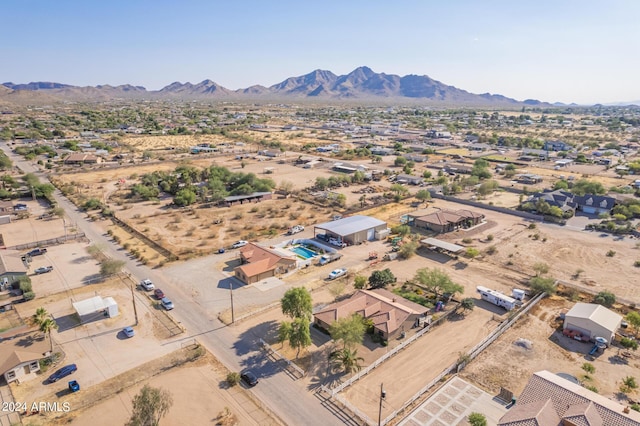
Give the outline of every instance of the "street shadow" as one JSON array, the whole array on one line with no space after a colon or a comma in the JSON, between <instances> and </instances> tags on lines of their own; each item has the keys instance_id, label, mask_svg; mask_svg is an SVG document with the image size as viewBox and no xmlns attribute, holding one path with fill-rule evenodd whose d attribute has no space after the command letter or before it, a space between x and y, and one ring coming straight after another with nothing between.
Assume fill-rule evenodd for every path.
<instances>
[{"instance_id":1,"label":"street shadow","mask_svg":"<svg viewBox=\"0 0 640 426\"><path fill-rule=\"evenodd\" d=\"M101 274L97 273L86 276L82 279L82 283L86 285L94 284L99 283L104 281L104 277Z\"/></svg>"},{"instance_id":2,"label":"street shadow","mask_svg":"<svg viewBox=\"0 0 640 426\"><path fill-rule=\"evenodd\" d=\"M72 261L73 264L82 264L90 261L94 261L95 262L94 258L90 256L79 256L81 257L74 258Z\"/></svg>"},{"instance_id":3,"label":"street shadow","mask_svg":"<svg viewBox=\"0 0 640 426\"><path fill-rule=\"evenodd\" d=\"M308 372L310 379L307 389L310 390L318 390L323 386L330 388L337 386L346 375L342 369L335 364L331 362L330 357L331 352L336 350L336 347L332 345L328 345L315 351L313 355L312 370Z\"/></svg>"},{"instance_id":4,"label":"street shadow","mask_svg":"<svg viewBox=\"0 0 640 426\"><path fill-rule=\"evenodd\" d=\"M313 323L310 328L310 333L312 341L312 345L317 346L315 347L320 347L332 340L329 334L324 332L318 329Z\"/></svg>"},{"instance_id":5,"label":"street shadow","mask_svg":"<svg viewBox=\"0 0 640 426\"><path fill-rule=\"evenodd\" d=\"M234 344L233 348L235 349L237 356L241 357L260 348L259 343L259 338L266 342L276 342L278 337L279 322L274 321L268 321L256 325L248 329L242 333Z\"/></svg>"},{"instance_id":6,"label":"street shadow","mask_svg":"<svg viewBox=\"0 0 640 426\"><path fill-rule=\"evenodd\" d=\"M246 284L239 280L234 277L228 277L219 281L217 286L219 289L236 290L241 288L245 286Z\"/></svg>"}]
</instances>

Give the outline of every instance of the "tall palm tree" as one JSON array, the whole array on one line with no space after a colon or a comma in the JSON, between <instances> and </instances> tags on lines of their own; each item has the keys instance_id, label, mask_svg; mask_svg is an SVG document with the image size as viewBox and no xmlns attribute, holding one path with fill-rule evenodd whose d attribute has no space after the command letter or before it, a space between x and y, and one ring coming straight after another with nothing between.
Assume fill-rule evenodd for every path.
<instances>
[{"instance_id":1,"label":"tall palm tree","mask_svg":"<svg viewBox=\"0 0 640 426\"><path fill-rule=\"evenodd\" d=\"M343 348L343 349L332 353L331 357L335 364L341 366L347 374L349 374L355 371L359 371L362 367L361 362L365 360L357 355L357 349L351 350L348 348Z\"/></svg>"},{"instance_id":2,"label":"tall palm tree","mask_svg":"<svg viewBox=\"0 0 640 426\"><path fill-rule=\"evenodd\" d=\"M58 326L55 320L51 318L45 318L40 324L40 328L39 326L40 331L48 335L50 342L51 348L51 352L53 352L53 344L51 336L51 331L55 329L58 329Z\"/></svg>"},{"instance_id":3,"label":"tall palm tree","mask_svg":"<svg viewBox=\"0 0 640 426\"><path fill-rule=\"evenodd\" d=\"M49 315L46 309L42 307L39 307L33 315L31 319L32 324L37 326L40 327L40 325L46 318Z\"/></svg>"}]
</instances>

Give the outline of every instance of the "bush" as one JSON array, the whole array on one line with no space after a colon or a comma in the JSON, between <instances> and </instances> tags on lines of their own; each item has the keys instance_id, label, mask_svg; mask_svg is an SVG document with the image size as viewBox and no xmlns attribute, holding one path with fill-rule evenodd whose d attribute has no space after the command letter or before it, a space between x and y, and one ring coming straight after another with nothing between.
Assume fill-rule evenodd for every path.
<instances>
[{"instance_id":1,"label":"bush","mask_svg":"<svg viewBox=\"0 0 640 426\"><path fill-rule=\"evenodd\" d=\"M530 280L529 284L531 289L535 293L540 293L545 292L550 295L555 293L556 289L555 286L555 282L553 278L536 276Z\"/></svg>"},{"instance_id":2,"label":"bush","mask_svg":"<svg viewBox=\"0 0 640 426\"><path fill-rule=\"evenodd\" d=\"M585 388L595 393L598 393L598 389L594 386L592 385L589 385L585 386Z\"/></svg>"},{"instance_id":3,"label":"bush","mask_svg":"<svg viewBox=\"0 0 640 426\"><path fill-rule=\"evenodd\" d=\"M605 290L598 293L594 298L594 303L600 304L606 307L611 307L616 302L616 298L614 294L610 292Z\"/></svg>"},{"instance_id":4,"label":"bush","mask_svg":"<svg viewBox=\"0 0 640 426\"><path fill-rule=\"evenodd\" d=\"M595 368L592 363L584 362L581 368L586 372L591 374L595 373Z\"/></svg>"},{"instance_id":5,"label":"bush","mask_svg":"<svg viewBox=\"0 0 640 426\"><path fill-rule=\"evenodd\" d=\"M471 426L485 426L487 425L487 421L485 416L481 413L473 412L468 417L468 421Z\"/></svg>"},{"instance_id":6,"label":"bush","mask_svg":"<svg viewBox=\"0 0 640 426\"><path fill-rule=\"evenodd\" d=\"M236 385L240 382L240 374L236 372L229 372L226 378L227 383L232 387Z\"/></svg>"},{"instance_id":7,"label":"bush","mask_svg":"<svg viewBox=\"0 0 640 426\"><path fill-rule=\"evenodd\" d=\"M617 252L613 250L609 250L606 254L607 257L614 257L616 253Z\"/></svg>"},{"instance_id":8,"label":"bush","mask_svg":"<svg viewBox=\"0 0 640 426\"><path fill-rule=\"evenodd\" d=\"M23 297L25 301L29 301L35 298L35 294L33 291L30 291L23 293Z\"/></svg>"}]
</instances>

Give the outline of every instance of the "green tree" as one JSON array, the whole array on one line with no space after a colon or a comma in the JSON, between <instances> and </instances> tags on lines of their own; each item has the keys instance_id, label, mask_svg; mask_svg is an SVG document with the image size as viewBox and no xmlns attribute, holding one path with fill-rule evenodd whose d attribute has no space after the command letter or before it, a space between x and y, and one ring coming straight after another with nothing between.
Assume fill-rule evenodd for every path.
<instances>
[{"instance_id":1,"label":"green tree","mask_svg":"<svg viewBox=\"0 0 640 426\"><path fill-rule=\"evenodd\" d=\"M32 315L31 319L31 323L36 326L39 327L40 325L49 315L48 311L43 307L41 307L36 309L36 312Z\"/></svg>"},{"instance_id":2,"label":"green tree","mask_svg":"<svg viewBox=\"0 0 640 426\"><path fill-rule=\"evenodd\" d=\"M478 194L482 196L486 196L493 193L494 191L498 189L499 185L497 181L493 180L489 180L484 182L479 186L477 190Z\"/></svg>"},{"instance_id":3,"label":"green tree","mask_svg":"<svg viewBox=\"0 0 640 426\"><path fill-rule=\"evenodd\" d=\"M640 313L639 313L635 311L630 311L625 317L626 321L633 327L636 333L636 337L640 335Z\"/></svg>"},{"instance_id":4,"label":"green tree","mask_svg":"<svg viewBox=\"0 0 640 426\"><path fill-rule=\"evenodd\" d=\"M600 182L592 181L585 179L580 179L574 183L571 189L571 192L577 195L594 194L601 195L607 192L603 185Z\"/></svg>"},{"instance_id":5,"label":"green tree","mask_svg":"<svg viewBox=\"0 0 640 426\"><path fill-rule=\"evenodd\" d=\"M288 340L291 347L297 349L296 356L298 359L301 348L310 346L312 342L310 332L310 320L305 317L298 317L289 322L282 322L278 333L280 339Z\"/></svg>"},{"instance_id":6,"label":"green tree","mask_svg":"<svg viewBox=\"0 0 640 426\"><path fill-rule=\"evenodd\" d=\"M416 274L414 278L417 282L427 288L428 290L433 292L437 297L445 293L453 294L458 293L464 293L464 287L453 282L447 273L437 268L430 269L428 268L422 268L417 270Z\"/></svg>"},{"instance_id":7,"label":"green tree","mask_svg":"<svg viewBox=\"0 0 640 426\"><path fill-rule=\"evenodd\" d=\"M389 284L396 282L396 278L389 268L385 268L387 269L374 271L370 276L368 281L371 288L385 288Z\"/></svg>"},{"instance_id":8,"label":"green tree","mask_svg":"<svg viewBox=\"0 0 640 426\"><path fill-rule=\"evenodd\" d=\"M411 241L406 243L401 246L398 252L399 257L403 259L408 259L414 256L416 253L419 246L419 243L415 241Z\"/></svg>"},{"instance_id":9,"label":"green tree","mask_svg":"<svg viewBox=\"0 0 640 426\"><path fill-rule=\"evenodd\" d=\"M152 387L146 384L132 400L132 414L126 426L158 426L161 418L165 416L173 404L173 398L169 391L159 388Z\"/></svg>"},{"instance_id":10,"label":"green tree","mask_svg":"<svg viewBox=\"0 0 640 426\"><path fill-rule=\"evenodd\" d=\"M429 191L425 189L418 190L415 196L419 201L424 202L428 201L431 199L431 195Z\"/></svg>"},{"instance_id":11,"label":"green tree","mask_svg":"<svg viewBox=\"0 0 640 426\"><path fill-rule=\"evenodd\" d=\"M330 353L330 358L334 365L342 367L344 371L348 374L352 373L352 372L361 370L362 366L361 363L365 360L357 355L357 349L352 350L348 348L344 348L341 350Z\"/></svg>"},{"instance_id":12,"label":"green tree","mask_svg":"<svg viewBox=\"0 0 640 426\"><path fill-rule=\"evenodd\" d=\"M606 307L611 307L616 302L616 298L614 294L608 291L605 290L600 292L594 297L594 303L600 304Z\"/></svg>"},{"instance_id":13,"label":"green tree","mask_svg":"<svg viewBox=\"0 0 640 426\"><path fill-rule=\"evenodd\" d=\"M344 349L362 343L366 329L365 323L363 317L356 313L355 313L349 317L339 319L335 321L329 326L329 333L334 341L342 341Z\"/></svg>"},{"instance_id":14,"label":"green tree","mask_svg":"<svg viewBox=\"0 0 640 426\"><path fill-rule=\"evenodd\" d=\"M400 167L404 167L407 163L407 159L403 157L399 156L394 160L394 165Z\"/></svg>"},{"instance_id":15,"label":"green tree","mask_svg":"<svg viewBox=\"0 0 640 426\"><path fill-rule=\"evenodd\" d=\"M533 268L535 272L537 277L544 275L549 272L549 265L543 262L536 262L533 266Z\"/></svg>"},{"instance_id":16,"label":"green tree","mask_svg":"<svg viewBox=\"0 0 640 426\"><path fill-rule=\"evenodd\" d=\"M469 424L472 426L486 426L487 422L486 418L483 414L476 412L472 412L468 417Z\"/></svg>"},{"instance_id":17,"label":"green tree","mask_svg":"<svg viewBox=\"0 0 640 426\"><path fill-rule=\"evenodd\" d=\"M357 289L361 289L365 288L367 282L367 278L364 276L358 275L354 277L354 287Z\"/></svg>"},{"instance_id":18,"label":"green tree","mask_svg":"<svg viewBox=\"0 0 640 426\"><path fill-rule=\"evenodd\" d=\"M466 256L472 259L476 257L480 254L480 251L477 249L473 247L468 247L465 252Z\"/></svg>"},{"instance_id":19,"label":"green tree","mask_svg":"<svg viewBox=\"0 0 640 426\"><path fill-rule=\"evenodd\" d=\"M284 314L294 319L297 318L303 318L310 320L312 316L312 300L311 295L307 289L303 287L299 287L287 290L281 300L281 307L283 314Z\"/></svg>"},{"instance_id":20,"label":"green tree","mask_svg":"<svg viewBox=\"0 0 640 426\"><path fill-rule=\"evenodd\" d=\"M630 338L624 337L620 339L620 344L623 348L628 349L637 350L638 348L638 344L637 340Z\"/></svg>"},{"instance_id":21,"label":"green tree","mask_svg":"<svg viewBox=\"0 0 640 426\"><path fill-rule=\"evenodd\" d=\"M465 298L461 300L460 305L463 311L463 315L467 311L471 311L474 309L475 305L475 300L472 298Z\"/></svg>"},{"instance_id":22,"label":"green tree","mask_svg":"<svg viewBox=\"0 0 640 426\"><path fill-rule=\"evenodd\" d=\"M569 186L567 181L563 180L560 180L556 181L553 187L554 190L568 190Z\"/></svg>"},{"instance_id":23,"label":"green tree","mask_svg":"<svg viewBox=\"0 0 640 426\"><path fill-rule=\"evenodd\" d=\"M232 387L236 385L240 382L241 377L239 373L237 372L231 372L227 374L226 381L228 385Z\"/></svg>"},{"instance_id":24,"label":"green tree","mask_svg":"<svg viewBox=\"0 0 640 426\"><path fill-rule=\"evenodd\" d=\"M100 274L103 276L110 276L119 273L125 265L124 261L109 259L102 262L100 266Z\"/></svg>"},{"instance_id":25,"label":"green tree","mask_svg":"<svg viewBox=\"0 0 640 426\"><path fill-rule=\"evenodd\" d=\"M555 293L556 289L555 288L555 279L548 277L537 276L530 279L529 284L530 288L534 293L538 293L545 292L550 295Z\"/></svg>"},{"instance_id":26,"label":"green tree","mask_svg":"<svg viewBox=\"0 0 640 426\"><path fill-rule=\"evenodd\" d=\"M189 188L185 188L178 191L175 196L173 201L175 205L182 206L188 206L196 202L197 196L193 190Z\"/></svg>"}]
</instances>

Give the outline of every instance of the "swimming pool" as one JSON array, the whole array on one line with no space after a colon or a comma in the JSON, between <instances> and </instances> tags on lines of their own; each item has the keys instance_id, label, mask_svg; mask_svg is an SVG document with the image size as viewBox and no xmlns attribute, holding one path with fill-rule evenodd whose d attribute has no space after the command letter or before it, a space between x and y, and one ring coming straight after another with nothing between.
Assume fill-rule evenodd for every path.
<instances>
[{"instance_id":1,"label":"swimming pool","mask_svg":"<svg viewBox=\"0 0 640 426\"><path fill-rule=\"evenodd\" d=\"M314 257L318 255L317 253L305 247L301 246L297 246L290 249L293 252L305 259L309 259Z\"/></svg>"}]
</instances>

